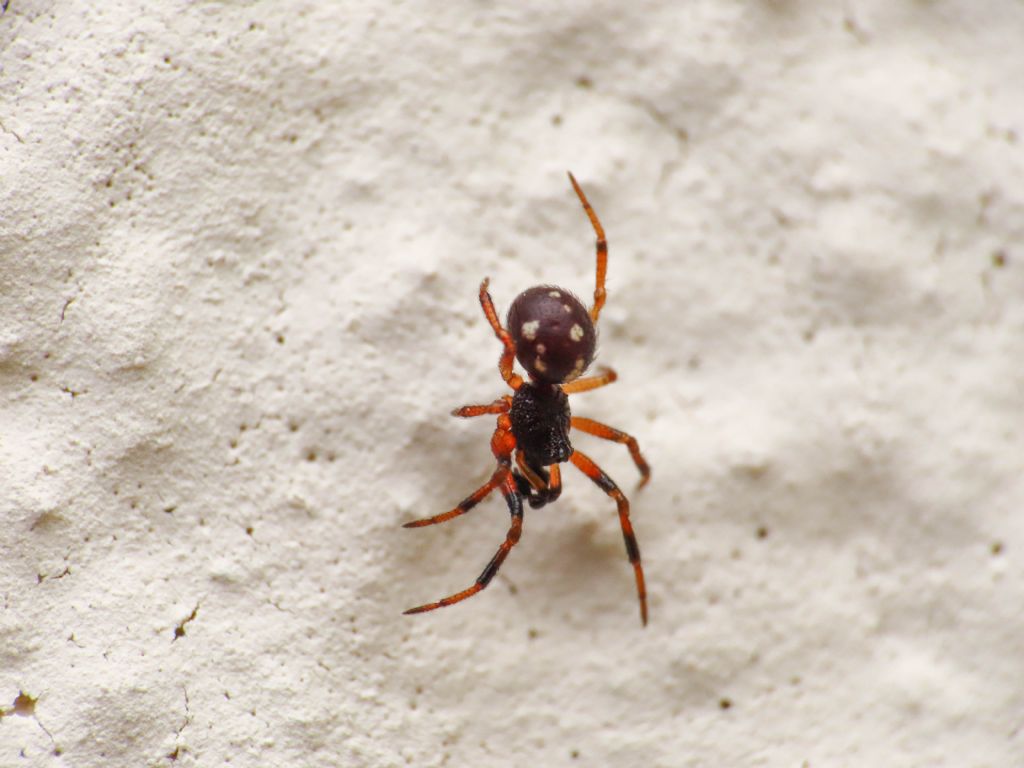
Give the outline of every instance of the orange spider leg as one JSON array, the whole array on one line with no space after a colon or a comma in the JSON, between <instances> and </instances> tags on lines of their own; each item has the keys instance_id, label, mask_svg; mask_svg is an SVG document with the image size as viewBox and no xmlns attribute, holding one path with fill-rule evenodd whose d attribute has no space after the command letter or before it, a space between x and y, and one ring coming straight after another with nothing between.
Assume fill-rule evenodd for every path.
<instances>
[{"instance_id":1,"label":"orange spider leg","mask_svg":"<svg viewBox=\"0 0 1024 768\"><path fill-rule=\"evenodd\" d=\"M626 445L641 477L638 487L643 487L649 481L651 473L650 468L640 451L636 438L602 423L588 418L576 417L571 417L571 427L603 439Z\"/></svg>"},{"instance_id":2,"label":"orange spider leg","mask_svg":"<svg viewBox=\"0 0 1024 768\"><path fill-rule=\"evenodd\" d=\"M487 482L462 501L453 510L428 518L416 520L402 524L406 528L417 528L442 523L471 511L496 488L504 482L509 473L508 466L499 466Z\"/></svg>"},{"instance_id":3,"label":"orange spider leg","mask_svg":"<svg viewBox=\"0 0 1024 768\"><path fill-rule=\"evenodd\" d=\"M511 474L506 474L501 489L509 508L511 523L504 542L499 546L498 550L471 587L437 601L406 610L405 614L421 613L454 604L475 595L486 587L498 571L511 549L521 538L523 513L522 500Z\"/></svg>"},{"instance_id":4,"label":"orange spider leg","mask_svg":"<svg viewBox=\"0 0 1024 768\"><path fill-rule=\"evenodd\" d=\"M639 549L629 516L629 502L614 482L588 456L576 450L569 460L608 495L614 499L617 505L619 518L628 558L633 567L640 606L642 625L647 625L647 605L645 584Z\"/></svg>"},{"instance_id":5,"label":"orange spider leg","mask_svg":"<svg viewBox=\"0 0 1024 768\"><path fill-rule=\"evenodd\" d=\"M403 524L404 528L415 528L438 524L462 515L473 509L496 488L504 483L511 476L511 456L515 448L515 439L511 431L511 421L506 412L498 416L497 425L491 441L492 452L498 461L498 466L487 483L480 487L453 509L447 512L428 518L413 521Z\"/></svg>"},{"instance_id":6,"label":"orange spider leg","mask_svg":"<svg viewBox=\"0 0 1024 768\"><path fill-rule=\"evenodd\" d=\"M581 393L602 387L617 381L617 375L615 371L607 367L602 367L597 375L592 376L579 379L561 385L562 390L567 394Z\"/></svg>"},{"instance_id":7,"label":"orange spider leg","mask_svg":"<svg viewBox=\"0 0 1024 768\"><path fill-rule=\"evenodd\" d=\"M486 405L467 405L455 409L450 413L454 416L467 418L490 414L497 414L506 413L510 410L511 404L511 397L505 396Z\"/></svg>"},{"instance_id":8,"label":"orange spider leg","mask_svg":"<svg viewBox=\"0 0 1024 768\"><path fill-rule=\"evenodd\" d=\"M513 364L516 352L515 345L509 333L502 327L487 289L489 282L489 278L485 278L482 282L479 291L479 300L485 315L496 335L504 346L504 350L499 361L499 370L506 383L514 390L518 390L523 382L522 378L513 372Z\"/></svg>"},{"instance_id":9,"label":"orange spider leg","mask_svg":"<svg viewBox=\"0 0 1024 768\"><path fill-rule=\"evenodd\" d=\"M606 299L605 282L607 267L607 243L602 225L572 173L568 172L568 176L577 195L591 223L596 235L596 285L594 295L594 303L590 311L591 320L596 324Z\"/></svg>"}]
</instances>

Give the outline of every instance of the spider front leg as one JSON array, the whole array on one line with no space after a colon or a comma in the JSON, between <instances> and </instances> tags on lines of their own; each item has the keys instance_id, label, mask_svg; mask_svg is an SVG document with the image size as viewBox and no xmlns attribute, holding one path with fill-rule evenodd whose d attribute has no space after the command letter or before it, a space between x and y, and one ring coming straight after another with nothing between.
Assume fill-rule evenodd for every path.
<instances>
[{"instance_id":1,"label":"spider front leg","mask_svg":"<svg viewBox=\"0 0 1024 768\"><path fill-rule=\"evenodd\" d=\"M501 485L511 473L511 455L515 448L515 439L512 434L510 417L503 410L497 421L497 426L492 436L491 449L498 462L498 466L488 481L450 511L428 518L413 521L403 524L404 528L416 528L442 523L466 513L474 508L496 488ZM489 408L505 401L497 401L490 406L465 406L469 409ZM468 415L479 415L473 412Z\"/></svg>"},{"instance_id":2,"label":"spider front leg","mask_svg":"<svg viewBox=\"0 0 1024 768\"><path fill-rule=\"evenodd\" d=\"M484 589L496 573L511 549L520 539L523 513L522 498L519 493L511 469L511 458L516 446L516 441L511 429L511 419L507 413L502 412L497 418L497 426L491 438L491 449L499 465L489 481L451 511L434 517L408 523L404 527L419 527L443 522L463 514L473 508L498 486L508 505L512 521L504 542L472 587L438 601L407 610L406 614L421 613L462 601Z\"/></svg>"},{"instance_id":3,"label":"spider front leg","mask_svg":"<svg viewBox=\"0 0 1024 768\"><path fill-rule=\"evenodd\" d=\"M508 554L521 537L523 514L522 500L511 474L507 472L501 485L501 489L509 508L511 523L506 538L476 581L473 586L435 602L419 606L405 611L405 615L425 612L457 603L470 597L483 590L495 576Z\"/></svg>"},{"instance_id":4,"label":"spider front leg","mask_svg":"<svg viewBox=\"0 0 1024 768\"><path fill-rule=\"evenodd\" d=\"M418 528L442 523L471 511L496 488L504 482L510 471L507 466L500 465L494 472L488 481L460 503L453 509L447 512L427 518L411 521L403 524L403 528Z\"/></svg>"},{"instance_id":5,"label":"spider front leg","mask_svg":"<svg viewBox=\"0 0 1024 768\"><path fill-rule=\"evenodd\" d=\"M570 456L570 461L607 494L614 499L617 505L619 518L628 558L633 567L640 606L642 625L647 625L647 607L645 583L638 544L630 521L628 500L614 482L588 457L577 450Z\"/></svg>"}]
</instances>

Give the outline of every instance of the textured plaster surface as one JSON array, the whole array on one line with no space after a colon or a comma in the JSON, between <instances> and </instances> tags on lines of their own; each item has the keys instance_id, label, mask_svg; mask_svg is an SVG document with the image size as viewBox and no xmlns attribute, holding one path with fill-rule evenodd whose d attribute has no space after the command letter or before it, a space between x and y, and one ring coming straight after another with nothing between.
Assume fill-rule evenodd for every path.
<instances>
[{"instance_id":1,"label":"textured plaster surface","mask_svg":"<svg viewBox=\"0 0 1024 768\"><path fill-rule=\"evenodd\" d=\"M11 0L0 27L0 766L933 766L1005 768L1024 764L1024 5L1016 0L581 2L91 2ZM570 467L558 504L526 515L524 538L488 590L461 606L410 618L400 611L469 586L504 535L508 516L499 497L447 526L405 532L399 523L446 510L488 477L490 418L460 423L447 411L501 394L496 343L475 301L479 280L488 274L500 313L523 287L549 281L587 296L593 287L593 235L566 182L574 170L609 231L611 260L599 359L621 373L615 386L573 398L574 410L636 433L655 471L651 486L634 494L635 471L622 447L576 438L630 494L650 589L651 625L642 630L613 504Z\"/></svg>"}]
</instances>

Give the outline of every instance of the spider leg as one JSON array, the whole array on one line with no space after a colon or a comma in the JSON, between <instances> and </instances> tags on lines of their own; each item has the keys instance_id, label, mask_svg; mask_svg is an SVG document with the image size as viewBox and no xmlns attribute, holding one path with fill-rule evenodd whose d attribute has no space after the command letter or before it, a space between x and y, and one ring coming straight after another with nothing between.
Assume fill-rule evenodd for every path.
<instances>
[{"instance_id":1,"label":"spider leg","mask_svg":"<svg viewBox=\"0 0 1024 768\"><path fill-rule=\"evenodd\" d=\"M451 412L453 416L468 418L482 415L507 413L510 408L511 399L507 396L496 400L489 404L485 405L468 405L457 408Z\"/></svg>"},{"instance_id":2,"label":"spider leg","mask_svg":"<svg viewBox=\"0 0 1024 768\"><path fill-rule=\"evenodd\" d=\"M479 300L485 315L496 335L504 346L504 350L499 360L499 370L506 383L514 390L518 390L523 382L522 378L513 372L513 365L516 350L515 345L509 333L502 326L499 320L490 295L487 289L489 282L489 278L485 278L482 282L479 291Z\"/></svg>"},{"instance_id":3,"label":"spider leg","mask_svg":"<svg viewBox=\"0 0 1024 768\"><path fill-rule=\"evenodd\" d=\"M462 501L453 509L447 512L423 519L416 520L403 524L403 528L417 528L442 523L471 511L496 488L503 483L509 473L508 467L500 464L487 482Z\"/></svg>"},{"instance_id":4,"label":"spider leg","mask_svg":"<svg viewBox=\"0 0 1024 768\"><path fill-rule=\"evenodd\" d=\"M642 477L637 488L643 487L649 481L651 473L650 468L640 451L636 438L602 423L588 418L576 417L571 417L571 427L578 430L600 438L626 445L635 464Z\"/></svg>"},{"instance_id":5,"label":"spider leg","mask_svg":"<svg viewBox=\"0 0 1024 768\"><path fill-rule=\"evenodd\" d=\"M617 505L619 518L628 557L633 567L640 606L642 625L647 625L647 606L645 582L639 549L629 516L629 503L626 497L612 480L588 456L576 450L569 460L608 495L614 499Z\"/></svg>"},{"instance_id":6,"label":"spider leg","mask_svg":"<svg viewBox=\"0 0 1024 768\"><path fill-rule=\"evenodd\" d=\"M480 487L453 509L447 512L428 518L412 521L402 526L406 528L417 528L445 522L471 510L497 487L503 484L511 473L511 456L515 448L515 439L511 431L511 420L507 413L501 413L497 420L497 425L491 440L491 450L498 462L498 466L487 483Z\"/></svg>"},{"instance_id":7,"label":"spider leg","mask_svg":"<svg viewBox=\"0 0 1024 768\"><path fill-rule=\"evenodd\" d=\"M581 393L602 387L617 381L617 374L613 369L606 367L602 367L597 375L578 379L572 381L561 385L562 390L567 394Z\"/></svg>"},{"instance_id":8,"label":"spider leg","mask_svg":"<svg viewBox=\"0 0 1024 768\"><path fill-rule=\"evenodd\" d=\"M513 471L513 476L516 482L520 493L527 498L531 508L539 508L555 501L560 496L561 490L560 468L558 464L552 464L549 471L541 467L533 467L526 460L524 454L521 450L516 452L516 461L520 471Z\"/></svg>"},{"instance_id":9,"label":"spider leg","mask_svg":"<svg viewBox=\"0 0 1024 768\"><path fill-rule=\"evenodd\" d=\"M483 590L496 574L513 546L519 541L522 529L523 511L522 500L511 474L506 472L501 488L509 508L511 523L504 542L500 545L496 553L477 579L473 586L435 602L419 606L405 611L405 615L424 612L451 605L466 599Z\"/></svg>"},{"instance_id":10,"label":"spider leg","mask_svg":"<svg viewBox=\"0 0 1024 768\"><path fill-rule=\"evenodd\" d=\"M607 267L607 243L602 225L572 173L568 172L568 176L577 195L591 223L596 235L596 283L594 297L594 303L590 311L591 320L596 324L601 310L605 302L606 295L605 288L605 282Z\"/></svg>"}]
</instances>

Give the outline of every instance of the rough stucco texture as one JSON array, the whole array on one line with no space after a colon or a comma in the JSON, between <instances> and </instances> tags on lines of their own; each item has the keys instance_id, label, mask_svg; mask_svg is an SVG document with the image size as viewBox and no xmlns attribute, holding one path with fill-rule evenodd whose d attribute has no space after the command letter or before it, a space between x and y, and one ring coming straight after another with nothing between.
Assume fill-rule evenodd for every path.
<instances>
[{"instance_id":1,"label":"rough stucco texture","mask_svg":"<svg viewBox=\"0 0 1024 768\"><path fill-rule=\"evenodd\" d=\"M1017 0L582 2L91 2L11 0L0 35L0 766L27 766L935 766L995 768L1024 765L1024 191L1024 6ZM450 409L501 395L496 343L475 299L485 275L502 315L517 291L547 281L589 297L594 282L593 234L564 176L578 176L610 233L609 302L601 320L600 362L619 370L616 385L573 398L574 410L637 434L655 475L642 493L624 447L575 436L630 495L649 585L651 624L642 630L613 503L570 466L558 504L526 515L524 537L488 590L459 606L411 618L400 611L470 586L505 534L509 517L499 496L448 525L405 532L401 522L445 511L489 477L491 418L457 422Z\"/></svg>"}]
</instances>

